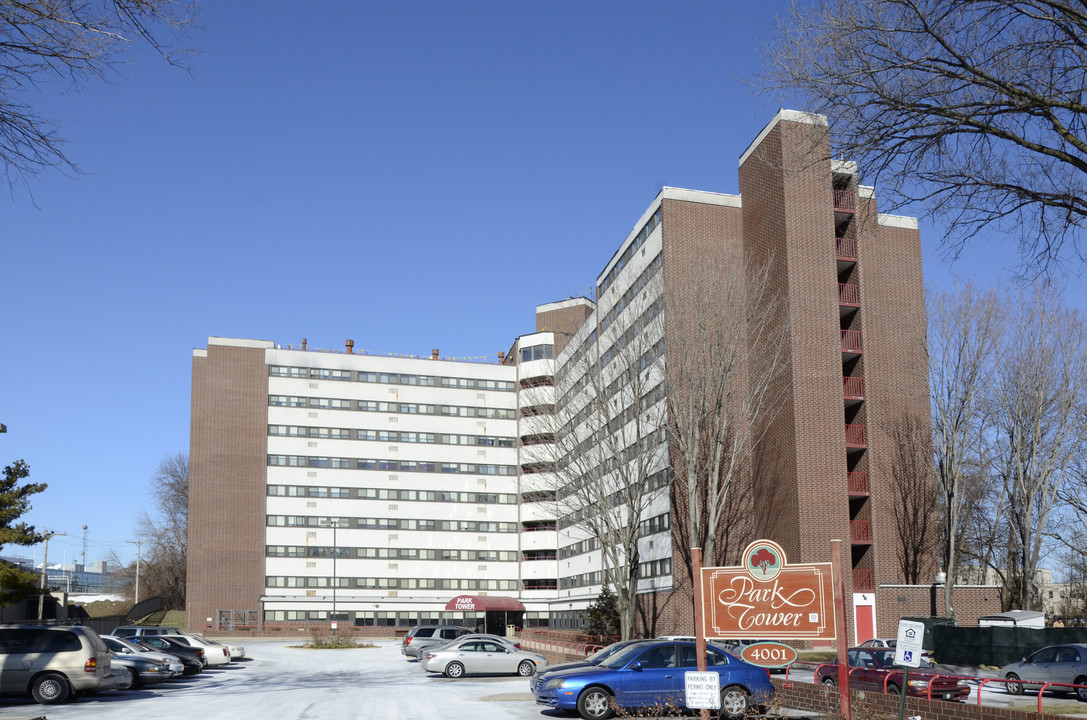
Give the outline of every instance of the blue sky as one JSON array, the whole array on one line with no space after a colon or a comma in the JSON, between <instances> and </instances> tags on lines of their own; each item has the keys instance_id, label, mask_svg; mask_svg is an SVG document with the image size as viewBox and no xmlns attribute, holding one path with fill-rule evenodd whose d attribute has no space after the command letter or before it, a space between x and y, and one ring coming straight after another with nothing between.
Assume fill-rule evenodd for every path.
<instances>
[{"instance_id":1,"label":"blue sky","mask_svg":"<svg viewBox=\"0 0 1087 720\"><path fill-rule=\"evenodd\" d=\"M151 507L147 481L163 456L188 449L191 352L213 334L340 349L346 337L370 352L496 357L516 335L533 330L534 305L588 293L598 273L662 185L735 193L737 159L778 107L749 81L784 3L495 2L208 2L190 74L170 67L146 47L134 46L132 58L109 83L92 83L82 90L47 83L25 99L59 124L83 176L50 173L0 196L0 241L5 277L0 395L0 464L23 458L49 490L34 498L29 522L70 535L50 542L50 561L77 559L87 524L88 562L104 559L110 549L132 558L138 515ZM946 285L953 271L988 283L1016 261L1011 247L985 246L950 267L938 257L939 230L923 222L928 281ZM1084 308L1083 284L1075 278L1068 298ZM2 552L40 558L40 549L8 547Z\"/></svg>"}]
</instances>

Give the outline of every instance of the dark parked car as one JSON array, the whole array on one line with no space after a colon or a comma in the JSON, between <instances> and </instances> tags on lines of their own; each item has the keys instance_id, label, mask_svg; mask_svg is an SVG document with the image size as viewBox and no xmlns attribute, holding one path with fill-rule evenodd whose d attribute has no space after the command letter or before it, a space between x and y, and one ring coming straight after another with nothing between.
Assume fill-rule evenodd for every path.
<instances>
[{"instance_id":1,"label":"dark parked car","mask_svg":"<svg viewBox=\"0 0 1087 720\"><path fill-rule=\"evenodd\" d=\"M203 649L190 646L169 636L162 635L158 636L134 636L123 639L157 650L178 656L185 664L184 675L195 675L202 671L207 664Z\"/></svg>"},{"instance_id":2,"label":"dark parked car","mask_svg":"<svg viewBox=\"0 0 1087 720\"><path fill-rule=\"evenodd\" d=\"M878 692L897 695L902 692L903 678L903 668L894 664L894 649L858 648L848 649L848 661L850 668L850 689ZM939 676L931 671L932 665L922 659L918 669L910 668L906 691L908 695L918 697L929 697L931 692L931 698L952 701L962 701L970 694L970 688L966 681L951 677ZM836 686L839 680L839 669L836 661L817 667L815 681L831 687Z\"/></svg>"},{"instance_id":3,"label":"dark parked car","mask_svg":"<svg viewBox=\"0 0 1087 720\"><path fill-rule=\"evenodd\" d=\"M111 659L112 665L114 669L120 668L126 670L131 677L130 688L137 689L147 684L161 682L175 677L167 662L163 660L158 660L133 654L122 654L114 653Z\"/></svg>"},{"instance_id":4,"label":"dark parked car","mask_svg":"<svg viewBox=\"0 0 1087 720\"><path fill-rule=\"evenodd\" d=\"M1038 691L1044 682L1087 685L1087 644L1067 644L1044 647L1019 662L1010 664L1001 669L1000 676L1011 681L1005 684L1009 694L1023 694L1024 688ZM1087 702L1087 686L1074 689L1080 701ZM1067 692L1073 688L1049 688L1059 692ZM1027 682L1032 680L1042 682Z\"/></svg>"},{"instance_id":5,"label":"dark parked car","mask_svg":"<svg viewBox=\"0 0 1087 720\"><path fill-rule=\"evenodd\" d=\"M420 657L421 650L444 644L468 634L473 634L472 630L466 627L447 625L419 625L411 629L402 642L401 649L402 654L411 657Z\"/></svg>"},{"instance_id":6,"label":"dark parked car","mask_svg":"<svg viewBox=\"0 0 1087 720\"><path fill-rule=\"evenodd\" d=\"M607 646L587 656L583 660L564 663L547 667L544 671L535 673L530 680L530 689L534 695L538 695L538 689L552 673L579 668L594 667L624 648L634 643L645 642L641 638L636 640L620 641Z\"/></svg>"},{"instance_id":7,"label":"dark parked car","mask_svg":"<svg viewBox=\"0 0 1087 720\"><path fill-rule=\"evenodd\" d=\"M586 720L604 720L612 716L617 708L664 707L685 708L685 673L697 670L696 645L688 642L645 641L627 646L595 666L583 667L548 673L548 678L536 692L536 702L569 713L576 712ZM774 689L766 669L751 665L714 647L707 647L707 670L718 672L721 692L721 715L727 717L741 717L750 707L767 703L773 697Z\"/></svg>"}]
</instances>

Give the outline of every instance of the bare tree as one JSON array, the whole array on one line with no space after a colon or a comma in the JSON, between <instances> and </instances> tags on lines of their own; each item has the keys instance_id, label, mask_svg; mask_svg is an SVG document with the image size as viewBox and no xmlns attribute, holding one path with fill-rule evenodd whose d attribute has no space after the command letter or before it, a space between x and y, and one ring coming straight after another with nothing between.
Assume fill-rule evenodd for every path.
<instances>
[{"instance_id":1,"label":"bare tree","mask_svg":"<svg viewBox=\"0 0 1087 720\"><path fill-rule=\"evenodd\" d=\"M955 256L985 227L1017 232L1023 269L1046 269L1085 258L1081 233L1087 212L1087 106L1083 99L1087 83L1087 8L1069 0L821 0L818 4L794 3L786 18L778 22L778 37L764 49L767 66L760 81L787 100L827 116L834 143L832 152L858 161L882 191L884 210L921 203L946 221L948 254Z\"/></svg>"},{"instance_id":2,"label":"bare tree","mask_svg":"<svg viewBox=\"0 0 1087 720\"><path fill-rule=\"evenodd\" d=\"M1058 504L1057 513L1059 520L1051 536L1058 546L1067 574L1066 581L1069 587L1065 605L1061 612L1062 616L1087 618L1087 553L1083 552L1087 544L1087 447L1083 447L1075 454L1065 481L1058 490Z\"/></svg>"},{"instance_id":3,"label":"bare tree","mask_svg":"<svg viewBox=\"0 0 1087 720\"><path fill-rule=\"evenodd\" d=\"M677 518L677 534L685 545L681 550L690 574L691 547L702 548L705 567L721 565L730 547L746 544L754 534L753 491L755 480L753 453L780 407L781 383L785 382L786 328L783 311L769 284L769 265L747 270L741 261L723 264L702 264L690 270L686 281L672 285L665 313L665 326L672 351L667 359L669 438L673 471L673 505Z\"/></svg>"},{"instance_id":4,"label":"bare tree","mask_svg":"<svg viewBox=\"0 0 1087 720\"><path fill-rule=\"evenodd\" d=\"M905 583L914 585L921 584L938 530L932 507L931 458L928 454L929 426L915 417L902 416L887 430L893 444L886 474L892 479L894 490L887 499L898 540L897 557L901 574Z\"/></svg>"},{"instance_id":5,"label":"bare tree","mask_svg":"<svg viewBox=\"0 0 1087 720\"><path fill-rule=\"evenodd\" d=\"M556 372L557 396L562 399L550 417L551 429L546 433L553 442L523 448L522 467L548 471L555 479L553 510L563 528L579 530L592 550L600 551L602 559L601 583L614 589L623 640L633 637L637 614L640 524L654 499L654 490L664 486L668 450L664 441L663 374L660 359L662 347L660 281L658 274L596 340L581 332Z\"/></svg>"},{"instance_id":6,"label":"bare tree","mask_svg":"<svg viewBox=\"0 0 1087 720\"><path fill-rule=\"evenodd\" d=\"M62 149L63 142L54 123L40 116L21 98L45 82L58 81L79 85L93 79L104 79L123 58L134 40L143 40L173 65L181 65L187 52L173 48L169 41L189 30L195 23L195 4L186 0L0 0L0 162L10 185L17 179L26 180L47 167L76 168Z\"/></svg>"},{"instance_id":7,"label":"bare tree","mask_svg":"<svg viewBox=\"0 0 1087 720\"><path fill-rule=\"evenodd\" d=\"M944 601L946 616L954 618L953 591L958 571L964 486L971 468L976 469L982 455L985 397L1002 328L1002 308L995 290L979 291L970 283L959 285L952 294L931 288L927 293L928 330L926 346L929 368L935 474L942 512L943 567L947 575Z\"/></svg>"},{"instance_id":8,"label":"bare tree","mask_svg":"<svg viewBox=\"0 0 1087 720\"><path fill-rule=\"evenodd\" d=\"M151 495L157 509L153 513L143 512L137 524L136 531L140 539L139 580L141 598L160 596L168 609L179 609L184 607L186 593L187 535L189 473L188 454L178 453L164 458L156 469L150 481ZM122 563L114 554L110 559L119 566L118 574L125 580L133 595L136 582L136 562Z\"/></svg>"},{"instance_id":9,"label":"bare tree","mask_svg":"<svg viewBox=\"0 0 1087 720\"><path fill-rule=\"evenodd\" d=\"M995 384L991 399L993 423L991 432L996 450L992 473L1003 490L1009 527L1009 581L1024 610L1038 607L1037 573L1042 556L1044 537L1053 530L1050 523L1059 493L1087 439L1087 327L1078 313L1064 306L1055 290L1040 285L1016 298L1015 315L1007 324L1008 333L995 374Z\"/></svg>"}]
</instances>

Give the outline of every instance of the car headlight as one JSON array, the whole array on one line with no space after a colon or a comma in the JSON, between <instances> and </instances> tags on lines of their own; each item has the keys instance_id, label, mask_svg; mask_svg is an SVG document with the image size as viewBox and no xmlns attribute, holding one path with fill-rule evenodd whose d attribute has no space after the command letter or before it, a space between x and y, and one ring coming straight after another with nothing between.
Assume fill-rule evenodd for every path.
<instances>
[{"instance_id":1,"label":"car headlight","mask_svg":"<svg viewBox=\"0 0 1087 720\"><path fill-rule=\"evenodd\" d=\"M968 686L969 682L966 680L959 680L957 683L958 686Z\"/></svg>"},{"instance_id":2,"label":"car headlight","mask_svg":"<svg viewBox=\"0 0 1087 720\"><path fill-rule=\"evenodd\" d=\"M909 680L907 684L911 687L918 688L927 688L929 684L929 680Z\"/></svg>"},{"instance_id":3,"label":"car headlight","mask_svg":"<svg viewBox=\"0 0 1087 720\"><path fill-rule=\"evenodd\" d=\"M547 681L545 685L545 689L558 689L564 687L564 679L560 678L555 678Z\"/></svg>"}]
</instances>

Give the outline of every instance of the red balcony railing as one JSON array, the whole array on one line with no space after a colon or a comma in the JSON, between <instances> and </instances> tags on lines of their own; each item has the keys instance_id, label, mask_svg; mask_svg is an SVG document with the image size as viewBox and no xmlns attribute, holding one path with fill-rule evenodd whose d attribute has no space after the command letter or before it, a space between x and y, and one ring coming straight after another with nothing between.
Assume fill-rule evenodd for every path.
<instances>
[{"instance_id":1,"label":"red balcony railing","mask_svg":"<svg viewBox=\"0 0 1087 720\"><path fill-rule=\"evenodd\" d=\"M850 447L859 447L863 448L867 447L866 436L866 426L858 424L845 424L846 445Z\"/></svg>"},{"instance_id":2,"label":"red balcony railing","mask_svg":"<svg viewBox=\"0 0 1087 720\"><path fill-rule=\"evenodd\" d=\"M850 534L852 542L871 542L872 538L871 531L871 522L867 520L862 520L856 519L850 521Z\"/></svg>"},{"instance_id":3,"label":"red balcony railing","mask_svg":"<svg viewBox=\"0 0 1087 720\"><path fill-rule=\"evenodd\" d=\"M834 190L834 210L840 212L854 212L855 208L855 193L848 190Z\"/></svg>"},{"instance_id":4,"label":"red balcony railing","mask_svg":"<svg viewBox=\"0 0 1087 720\"><path fill-rule=\"evenodd\" d=\"M853 590L876 590L875 584L874 571L870 569L864 569L856 568L852 570L853 578Z\"/></svg>"},{"instance_id":5,"label":"red balcony railing","mask_svg":"<svg viewBox=\"0 0 1087 720\"><path fill-rule=\"evenodd\" d=\"M855 261L858 259L857 252L857 243L856 239L850 238L835 238L836 250L836 255L838 260Z\"/></svg>"},{"instance_id":6,"label":"red balcony railing","mask_svg":"<svg viewBox=\"0 0 1087 720\"><path fill-rule=\"evenodd\" d=\"M862 353L862 345L861 332L858 330L841 330L842 352Z\"/></svg>"},{"instance_id":7,"label":"red balcony railing","mask_svg":"<svg viewBox=\"0 0 1087 720\"><path fill-rule=\"evenodd\" d=\"M859 306L860 302L859 293L859 285L850 283L839 283L838 287L839 305L848 305Z\"/></svg>"},{"instance_id":8,"label":"red balcony railing","mask_svg":"<svg viewBox=\"0 0 1087 720\"><path fill-rule=\"evenodd\" d=\"M847 473L848 491L850 495L869 495L869 484L868 473L863 471L852 471Z\"/></svg>"},{"instance_id":9,"label":"red balcony railing","mask_svg":"<svg viewBox=\"0 0 1087 720\"><path fill-rule=\"evenodd\" d=\"M844 399L863 400L864 398L863 377L843 377L843 395Z\"/></svg>"}]
</instances>

